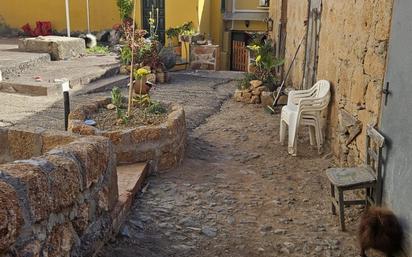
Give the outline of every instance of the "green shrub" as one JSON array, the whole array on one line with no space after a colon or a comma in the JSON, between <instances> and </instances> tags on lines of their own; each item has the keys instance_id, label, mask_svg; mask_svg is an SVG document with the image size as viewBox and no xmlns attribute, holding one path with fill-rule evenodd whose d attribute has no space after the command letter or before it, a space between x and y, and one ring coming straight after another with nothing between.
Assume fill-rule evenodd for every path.
<instances>
[{"instance_id":1,"label":"green shrub","mask_svg":"<svg viewBox=\"0 0 412 257\"><path fill-rule=\"evenodd\" d=\"M120 15L121 20L125 20L129 18L130 18L131 15L133 11L134 5L132 0L117 0L117 4Z\"/></svg>"},{"instance_id":2,"label":"green shrub","mask_svg":"<svg viewBox=\"0 0 412 257\"><path fill-rule=\"evenodd\" d=\"M98 46L94 46L96 47L86 49L87 53L90 54L106 55L110 53L109 48L108 46L96 45Z\"/></svg>"},{"instance_id":3,"label":"green shrub","mask_svg":"<svg viewBox=\"0 0 412 257\"><path fill-rule=\"evenodd\" d=\"M130 65L131 63L132 57L132 53L130 47L126 46L125 46L121 49L120 56L121 62L126 65Z\"/></svg>"},{"instance_id":4,"label":"green shrub","mask_svg":"<svg viewBox=\"0 0 412 257\"><path fill-rule=\"evenodd\" d=\"M252 73L245 73L244 76L244 78L239 81L237 85L238 89L243 90L245 90L249 88L250 86L250 81L255 80L257 79L256 75Z\"/></svg>"},{"instance_id":5,"label":"green shrub","mask_svg":"<svg viewBox=\"0 0 412 257\"><path fill-rule=\"evenodd\" d=\"M159 115L162 114L167 113L167 109L159 102L155 101L152 101L148 108L146 110L148 113L153 114Z\"/></svg>"}]
</instances>

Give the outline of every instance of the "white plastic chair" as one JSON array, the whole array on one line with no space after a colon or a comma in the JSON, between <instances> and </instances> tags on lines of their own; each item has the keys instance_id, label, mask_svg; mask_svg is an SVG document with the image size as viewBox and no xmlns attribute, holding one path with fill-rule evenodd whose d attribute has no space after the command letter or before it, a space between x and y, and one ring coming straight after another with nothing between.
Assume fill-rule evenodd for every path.
<instances>
[{"instance_id":1,"label":"white plastic chair","mask_svg":"<svg viewBox=\"0 0 412 257\"><path fill-rule=\"evenodd\" d=\"M282 108L280 131L280 141L283 145L286 135L286 126L288 126L289 135L288 140L288 152L294 156L297 156L297 132L300 125L309 126L310 130L310 141L311 145L317 144L318 150L320 153L324 140L324 135L322 127L322 111L326 109L330 100L330 83L325 80L320 80L309 90L290 91L287 105Z\"/></svg>"}]
</instances>

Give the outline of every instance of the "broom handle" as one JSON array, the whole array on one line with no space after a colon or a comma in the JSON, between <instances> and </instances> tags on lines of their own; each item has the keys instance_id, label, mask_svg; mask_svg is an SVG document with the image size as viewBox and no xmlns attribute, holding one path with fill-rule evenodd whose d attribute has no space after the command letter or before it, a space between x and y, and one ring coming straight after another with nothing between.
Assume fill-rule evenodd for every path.
<instances>
[{"instance_id":1,"label":"broom handle","mask_svg":"<svg viewBox=\"0 0 412 257\"><path fill-rule=\"evenodd\" d=\"M281 94L282 94L283 88L287 79L289 75L293 65L296 59L300 49L306 36L306 33L305 33L300 42L290 65L284 78L278 91L274 101L272 105L274 107L276 106Z\"/></svg>"}]
</instances>

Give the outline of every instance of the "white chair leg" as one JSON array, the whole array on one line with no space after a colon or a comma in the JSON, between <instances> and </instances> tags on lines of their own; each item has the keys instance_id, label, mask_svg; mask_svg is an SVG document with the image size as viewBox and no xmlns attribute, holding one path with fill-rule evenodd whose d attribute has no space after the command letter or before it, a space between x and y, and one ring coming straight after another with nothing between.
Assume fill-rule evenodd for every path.
<instances>
[{"instance_id":1,"label":"white chair leg","mask_svg":"<svg viewBox=\"0 0 412 257\"><path fill-rule=\"evenodd\" d=\"M294 156L297 156L297 126L295 125L289 124L288 131L289 129L288 144L288 153Z\"/></svg>"},{"instance_id":2,"label":"white chair leg","mask_svg":"<svg viewBox=\"0 0 412 257\"><path fill-rule=\"evenodd\" d=\"M315 120L315 125L314 129L316 134L316 142L318 150L318 153L321 154L322 152L323 139L323 135L321 127L318 119Z\"/></svg>"},{"instance_id":3,"label":"white chair leg","mask_svg":"<svg viewBox=\"0 0 412 257\"><path fill-rule=\"evenodd\" d=\"M284 145L286 137L286 130L287 125L285 121L281 120L280 125L280 141L281 145Z\"/></svg>"},{"instance_id":4,"label":"white chair leg","mask_svg":"<svg viewBox=\"0 0 412 257\"><path fill-rule=\"evenodd\" d=\"M309 129L310 144L311 146L315 145L315 139L317 142L317 137L315 133L315 127L311 126L310 125L308 129Z\"/></svg>"}]
</instances>

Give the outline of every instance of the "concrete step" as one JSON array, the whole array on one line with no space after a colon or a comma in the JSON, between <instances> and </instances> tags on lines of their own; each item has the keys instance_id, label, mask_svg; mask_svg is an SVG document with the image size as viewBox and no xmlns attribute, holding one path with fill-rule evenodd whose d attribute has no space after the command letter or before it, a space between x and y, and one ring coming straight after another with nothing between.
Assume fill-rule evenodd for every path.
<instances>
[{"instance_id":1,"label":"concrete step","mask_svg":"<svg viewBox=\"0 0 412 257\"><path fill-rule=\"evenodd\" d=\"M80 95L98 93L112 90L112 88L117 87L122 88L127 87L127 86L129 82L129 76L125 75L116 75L111 77L100 79L87 85L84 85L79 88L76 88L72 91L74 91L73 95Z\"/></svg>"},{"instance_id":2,"label":"concrete step","mask_svg":"<svg viewBox=\"0 0 412 257\"><path fill-rule=\"evenodd\" d=\"M83 86L104 79L115 76L119 73L120 65L115 56L88 56L77 59L64 61L55 61L36 66L35 68L28 70L19 76L3 80L0 84L0 92L15 93L33 96L61 96L61 86L54 80L65 78L69 80L72 88L76 91L81 90ZM100 85L99 87L104 87L104 85ZM36 78L40 78L40 80L36 80ZM108 82L113 83L113 81Z\"/></svg>"},{"instance_id":3,"label":"concrete step","mask_svg":"<svg viewBox=\"0 0 412 257\"><path fill-rule=\"evenodd\" d=\"M125 220L130 210L133 200L135 196L142 187L145 179L150 171L150 163L138 163L136 164L126 165L122 165L117 167L118 184L119 196L119 200L114 210L112 211L111 216L113 220L113 231L118 232L121 226Z\"/></svg>"},{"instance_id":4,"label":"concrete step","mask_svg":"<svg viewBox=\"0 0 412 257\"><path fill-rule=\"evenodd\" d=\"M31 53L19 52L13 49L8 49L6 50L0 50L0 69L2 76L4 80L13 78L17 77L23 73L32 69L40 65L51 62L49 54Z\"/></svg>"}]
</instances>

